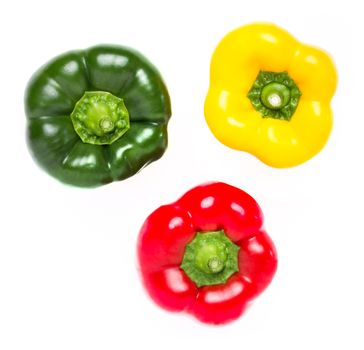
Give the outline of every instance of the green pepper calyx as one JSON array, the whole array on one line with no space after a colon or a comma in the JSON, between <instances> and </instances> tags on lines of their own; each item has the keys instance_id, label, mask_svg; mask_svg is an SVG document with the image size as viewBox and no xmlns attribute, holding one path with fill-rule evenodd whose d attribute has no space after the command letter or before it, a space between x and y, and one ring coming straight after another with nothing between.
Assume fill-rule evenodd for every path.
<instances>
[{"instance_id":1,"label":"green pepper calyx","mask_svg":"<svg viewBox=\"0 0 364 350\"><path fill-rule=\"evenodd\" d=\"M248 93L247 97L249 98L254 108L261 114L263 118L272 118L290 121L298 105L301 93L298 87L292 78L288 74L287 72L276 72L260 71L257 77Z\"/></svg>"},{"instance_id":2,"label":"green pepper calyx","mask_svg":"<svg viewBox=\"0 0 364 350\"><path fill-rule=\"evenodd\" d=\"M238 265L238 252L240 248L231 241L226 235L223 230L202 233L198 233L192 241L187 245L181 266L181 267L185 272L198 287L206 285L213 285L225 283L230 276L239 270Z\"/></svg>"},{"instance_id":3,"label":"green pepper calyx","mask_svg":"<svg viewBox=\"0 0 364 350\"><path fill-rule=\"evenodd\" d=\"M87 91L76 104L72 113L71 114L71 119L76 132L84 143L88 143L96 145L110 144L118 139L130 128L129 113L124 103L123 99L117 97L108 92L100 91Z\"/></svg>"}]
</instances>

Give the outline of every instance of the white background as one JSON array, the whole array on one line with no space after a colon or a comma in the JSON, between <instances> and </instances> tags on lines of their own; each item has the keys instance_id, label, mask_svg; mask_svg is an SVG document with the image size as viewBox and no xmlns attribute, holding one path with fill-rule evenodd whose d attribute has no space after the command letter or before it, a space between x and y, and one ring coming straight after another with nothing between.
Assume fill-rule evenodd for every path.
<instances>
[{"instance_id":1,"label":"white background","mask_svg":"<svg viewBox=\"0 0 364 350\"><path fill-rule=\"evenodd\" d=\"M69 349L210 349L363 349L364 300L363 207L364 100L363 96L364 28L361 11L354 1L196 1L58 1L4 1L0 16L0 111L0 191L0 349ZM164 157L128 180L88 191L63 185L38 168L29 154L25 142L24 88L31 74L50 58L70 49L84 48L100 43L112 43L132 46L146 55L160 70L168 86L173 106L173 116L169 125L169 147ZM206 326L187 316L165 312L153 304L142 288L136 268L135 247L139 229L147 215L160 205L173 201L192 187L210 180L220 180L242 188L256 198L265 213L265 226L276 244L279 255L279 268L273 283L238 321L222 327ZM270 21L284 27L300 40L327 49L335 59L339 76L338 90L333 101L335 124L330 140L322 152L310 161L295 168L279 170L268 167L252 156L223 146L212 135L204 122L203 105L208 86L209 63L213 49L227 32L239 26L254 21Z\"/></svg>"}]
</instances>

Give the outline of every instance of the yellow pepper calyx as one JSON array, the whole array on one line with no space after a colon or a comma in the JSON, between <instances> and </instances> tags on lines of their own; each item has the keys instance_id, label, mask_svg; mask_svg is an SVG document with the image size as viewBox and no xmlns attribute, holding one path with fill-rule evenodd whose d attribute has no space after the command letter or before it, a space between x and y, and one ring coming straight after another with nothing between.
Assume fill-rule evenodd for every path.
<instances>
[{"instance_id":1,"label":"yellow pepper calyx","mask_svg":"<svg viewBox=\"0 0 364 350\"><path fill-rule=\"evenodd\" d=\"M298 87L287 72L276 72L260 71L257 77L247 95L255 109L261 114L263 118L271 118L289 121L292 117L298 105L301 93Z\"/></svg>"}]
</instances>

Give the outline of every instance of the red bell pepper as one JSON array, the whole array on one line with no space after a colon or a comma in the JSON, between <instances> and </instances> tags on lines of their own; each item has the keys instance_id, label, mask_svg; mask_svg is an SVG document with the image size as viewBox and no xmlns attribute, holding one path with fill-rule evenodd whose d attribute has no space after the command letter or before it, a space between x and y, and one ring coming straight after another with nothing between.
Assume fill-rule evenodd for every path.
<instances>
[{"instance_id":1,"label":"red bell pepper","mask_svg":"<svg viewBox=\"0 0 364 350\"><path fill-rule=\"evenodd\" d=\"M145 287L154 301L162 307L171 311L187 311L204 323L222 324L233 320L240 316L249 302L263 291L273 278L277 267L276 251L273 243L262 227L263 221L262 212L255 200L242 190L223 183L209 183L192 189L174 203L160 207L147 218L140 232L138 243L138 255L140 271Z\"/></svg>"}]
</instances>

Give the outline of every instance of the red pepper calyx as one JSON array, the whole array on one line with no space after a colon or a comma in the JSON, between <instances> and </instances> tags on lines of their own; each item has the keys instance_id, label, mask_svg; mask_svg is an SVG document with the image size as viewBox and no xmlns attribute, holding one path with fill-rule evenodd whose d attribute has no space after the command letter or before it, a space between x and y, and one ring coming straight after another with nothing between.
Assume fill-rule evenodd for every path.
<instances>
[{"instance_id":1,"label":"red pepper calyx","mask_svg":"<svg viewBox=\"0 0 364 350\"><path fill-rule=\"evenodd\" d=\"M187 245L181 266L181 267L194 283L199 287L206 285L213 285L225 283L230 276L239 270L238 267L238 256L239 246L236 245L228 238L223 230L219 231L216 231L197 233L194 239Z\"/></svg>"}]
</instances>

